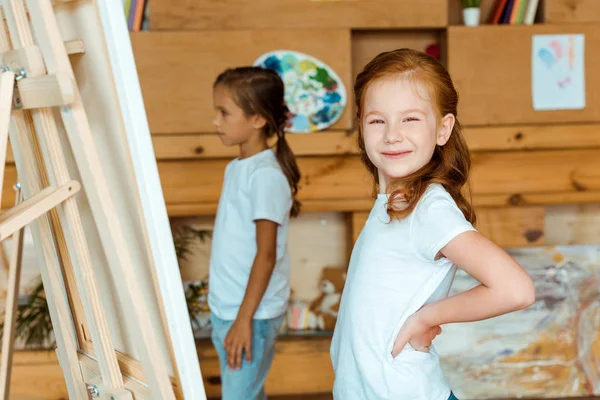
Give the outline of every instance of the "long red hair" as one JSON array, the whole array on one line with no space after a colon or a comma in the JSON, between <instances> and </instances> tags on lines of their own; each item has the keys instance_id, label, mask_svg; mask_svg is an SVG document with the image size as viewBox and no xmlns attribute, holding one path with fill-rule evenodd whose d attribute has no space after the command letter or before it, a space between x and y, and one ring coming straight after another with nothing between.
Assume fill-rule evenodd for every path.
<instances>
[{"instance_id":1,"label":"long red hair","mask_svg":"<svg viewBox=\"0 0 600 400\"><path fill-rule=\"evenodd\" d=\"M387 184L390 196L388 212L391 218L402 219L412 212L428 186L433 183L441 184L452 197L468 221L474 224L476 217L469 200L463 195L463 190L468 188L468 179L471 162L468 148L462 133L462 128L457 116L458 95L448 72L437 60L422 52L410 49L400 49L380 54L370 61L358 75L354 87L359 125L358 143L362 160L374 179L376 191L379 178L377 169L367 156L362 129L362 118L364 98L369 85L381 79L401 75L416 83L420 83L428 89L440 119L447 114L453 114L456 120L448 142L442 146L436 146L431 161L417 171L408 176L395 179ZM404 203L403 207L393 207L400 199Z\"/></svg>"}]
</instances>

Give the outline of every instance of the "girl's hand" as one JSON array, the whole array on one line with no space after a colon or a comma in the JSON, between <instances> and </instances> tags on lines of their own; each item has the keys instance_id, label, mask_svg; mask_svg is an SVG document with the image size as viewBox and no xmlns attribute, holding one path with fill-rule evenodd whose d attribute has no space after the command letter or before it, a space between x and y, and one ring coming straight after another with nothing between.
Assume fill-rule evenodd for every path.
<instances>
[{"instance_id":1,"label":"girl's hand","mask_svg":"<svg viewBox=\"0 0 600 400\"><path fill-rule=\"evenodd\" d=\"M229 331L224 342L224 348L227 354L227 362L230 369L241 369L243 356L244 352L248 362L252 361L251 351L252 341L252 319L236 319Z\"/></svg>"},{"instance_id":2,"label":"girl's hand","mask_svg":"<svg viewBox=\"0 0 600 400\"><path fill-rule=\"evenodd\" d=\"M419 317L419 313L417 312L409 317L404 324L399 332L394 344L391 356L396 357L408 343L416 350L419 351L428 352L434 338L441 333L441 326L435 326L432 327L425 324Z\"/></svg>"}]
</instances>

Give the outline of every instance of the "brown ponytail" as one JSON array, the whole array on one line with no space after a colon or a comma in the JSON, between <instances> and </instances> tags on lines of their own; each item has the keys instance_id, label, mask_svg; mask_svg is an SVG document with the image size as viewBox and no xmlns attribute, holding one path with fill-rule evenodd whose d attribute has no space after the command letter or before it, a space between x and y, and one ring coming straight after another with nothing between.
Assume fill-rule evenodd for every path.
<instances>
[{"instance_id":1,"label":"brown ponytail","mask_svg":"<svg viewBox=\"0 0 600 400\"><path fill-rule=\"evenodd\" d=\"M248 115L261 115L267 122L264 128L264 133L267 139L277 134L278 138L275 151L278 162L291 188L293 202L290 214L293 218L299 214L301 203L297 200L298 185L301 175L296 162L296 158L285 138L285 129L289 111L284 101L284 84L280 77L273 69L254 67L240 67L227 70L220 74L213 85L224 85L231 92L237 105Z\"/></svg>"}]
</instances>

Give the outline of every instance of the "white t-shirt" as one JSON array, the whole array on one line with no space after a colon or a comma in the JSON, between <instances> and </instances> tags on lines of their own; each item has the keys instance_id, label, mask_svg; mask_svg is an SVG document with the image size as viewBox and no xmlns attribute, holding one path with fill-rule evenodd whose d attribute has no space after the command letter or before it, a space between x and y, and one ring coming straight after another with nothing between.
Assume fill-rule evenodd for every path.
<instances>
[{"instance_id":1,"label":"white t-shirt","mask_svg":"<svg viewBox=\"0 0 600 400\"><path fill-rule=\"evenodd\" d=\"M236 158L227 165L213 233L209 278L209 293L208 300L211 311L223 320L234 320L239 310L248 284L250 274L257 251L255 220L264 219L278 223L276 264L268 286L254 317L256 319L270 319L282 315L286 310L290 293L289 279L290 273L290 262L286 242L292 199L290 186L272 150L268 149L242 160Z\"/></svg>"},{"instance_id":2,"label":"white t-shirt","mask_svg":"<svg viewBox=\"0 0 600 400\"><path fill-rule=\"evenodd\" d=\"M439 251L451 240L461 233L474 229L464 216L450 195L441 185L431 184L411 214L403 220L390 221L386 211L387 195L379 195L353 250L331 347L331 355L335 376L333 393L336 400L381 400L385 399L420 400L447 400L451 391L444 379L437 354L433 345L429 353L416 351L409 344L394 359L391 354L396 337L407 317L419 310L423 305L447 297L457 267L447 258L434 260Z\"/></svg>"}]
</instances>

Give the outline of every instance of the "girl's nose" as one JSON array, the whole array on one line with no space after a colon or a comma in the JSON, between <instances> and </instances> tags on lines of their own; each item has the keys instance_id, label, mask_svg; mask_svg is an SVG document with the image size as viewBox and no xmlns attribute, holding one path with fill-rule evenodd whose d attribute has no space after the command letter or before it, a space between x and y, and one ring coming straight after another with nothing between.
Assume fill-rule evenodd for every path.
<instances>
[{"instance_id":1,"label":"girl's nose","mask_svg":"<svg viewBox=\"0 0 600 400\"><path fill-rule=\"evenodd\" d=\"M386 132L384 139L386 143L391 144L399 142L402 142L404 138L401 130L399 127L393 126L390 125Z\"/></svg>"}]
</instances>

